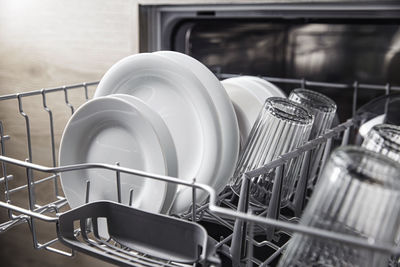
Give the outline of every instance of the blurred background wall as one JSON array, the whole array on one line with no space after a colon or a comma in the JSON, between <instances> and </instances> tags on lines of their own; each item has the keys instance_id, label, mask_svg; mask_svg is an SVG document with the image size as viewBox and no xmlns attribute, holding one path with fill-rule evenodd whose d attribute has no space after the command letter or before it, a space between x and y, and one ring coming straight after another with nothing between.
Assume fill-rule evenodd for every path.
<instances>
[{"instance_id":1,"label":"blurred background wall","mask_svg":"<svg viewBox=\"0 0 400 267\"><path fill-rule=\"evenodd\" d=\"M109 67L118 60L138 51L137 2L130 0L115 0L111 1L101 0L43 0L39 1L23 0L0 0L0 95L84 82L99 80ZM45 251L33 249L31 236L27 224L22 224L0 235L0 266L110 266L110 265L78 253L75 257L69 258ZM33 161L40 164L51 165L48 139L49 134L48 115L44 112L40 98L23 98L24 110L30 116L33 151ZM3 122L6 134L12 136L6 145L6 154L23 160L27 158L26 141L23 117L19 115L16 100L2 101L0 108L0 120ZM49 105L55 114L56 142L57 147L64 126L70 113L64 102L63 94L54 94L48 98ZM39 229L40 241L47 241L55 237L55 230L52 225L40 224ZM9 173L14 174L14 179L11 183L13 187L27 182L23 170L9 167ZM36 188L39 203L49 198L53 188ZM13 203L26 206L26 194L16 194L12 196ZM84 101L83 94L70 95L72 103L77 106ZM6 220L6 212L0 208L0 224ZM89 95L93 94L94 88L90 88ZM5 192L1 184L0 191Z\"/></svg>"}]
</instances>

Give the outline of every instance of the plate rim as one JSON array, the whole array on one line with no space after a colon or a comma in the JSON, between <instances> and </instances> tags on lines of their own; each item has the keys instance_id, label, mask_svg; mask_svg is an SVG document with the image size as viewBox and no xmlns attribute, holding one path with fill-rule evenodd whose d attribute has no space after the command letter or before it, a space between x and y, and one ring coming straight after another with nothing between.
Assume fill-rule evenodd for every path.
<instances>
[{"instance_id":1,"label":"plate rim","mask_svg":"<svg viewBox=\"0 0 400 267\"><path fill-rule=\"evenodd\" d=\"M143 101L137 97L126 94L113 94L109 97L113 97L128 101L131 104L137 107L144 116L149 120L159 139L162 147L165 162L167 169L167 176L174 177L174 178L178 177L178 162L176 153L175 144L172 137L170 132L164 121L158 113L153 110ZM176 194L177 186L175 183L171 183L167 182L167 191L163 206L160 213L164 214L168 213L171 207ZM161 136L160 131L164 132Z\"/></svg>"},{"instance_id":2,"label":"plate rim","mask_svg":"<svg viewBox=\"0 0 400 267\"><path fill-rule=\"evenodd\" d=\"M87 113L88 106L99 106L104 111L104 101L116 101L132 108L134 108L130 103L124 100L110 97L101 97L89 100L80 106L69 119L64 129L60 143L58 157L58 159L60 166L64 166L66 164L63 164L65 156L63 151L65 151L64 147L66 146L65 142L68 141L68 135L71 130L72 125L75 121L80 119L79 115L87 118L87 116L91 113L82 115L82 111ZM64 190L70 186L68 185L69 181L67 177L66 179L65 173L60 173L60 179L62 188L66 198L71 198L67 196L70 189ZM164 183L162 200L160 200L161 205L150 212L160 212L162 208L164 201L166 197L167 189L166 183ZM163 166L160 166L160 170L164 170L162 174L166 174L167 170L167 166L165 164L165 160L163 159ZM76 205L71 205L71 201L67 201L72 208L77 207L85 203L84 199L81 199L80 204ZM75 181L76 180L83 181L83 178L76 177ZM143 119L144 119L142 113L141 115L140 110L136 110ZM158 143L160 151L162 151L162 146ZM120 108L122 106L113 105L113 109L114 107ZM162 158L165 156L161 153L160 157ZM93 117L89 118L93 120ZM73 163L78 165L79 163ZM154 132L154 133L156 137L156 133ZM82 153L82 151L79 152Z\"/></svg>"}]
</instances>

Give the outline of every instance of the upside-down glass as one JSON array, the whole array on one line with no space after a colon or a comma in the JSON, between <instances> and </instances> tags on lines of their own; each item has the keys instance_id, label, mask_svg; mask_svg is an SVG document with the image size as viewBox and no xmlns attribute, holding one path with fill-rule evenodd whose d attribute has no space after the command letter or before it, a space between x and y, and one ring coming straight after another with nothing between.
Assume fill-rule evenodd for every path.
<instances>
[{"instance_id":1,"label":"upside-down glass","mask_svg":"<svg viewBox=\"0 0 400 267\"><path fill-rule=\"evenodd\" d=\"M367 134L362 144L362 147L375 152L382 154L400 163L400 126L397 126L389 124L380 124L374 126ZM398 266L400 258L397 256L392 256L390 260L391 261L390 266ZM396 237L396 244L399 245L400 243L400 225L399 228L399 232Z\"/></svg>"},{"instance_id":2,"label":"upside-down glass","mask_svg":"<svg viewBox=\"0 0 400 267\"><path fill-rule=\"evenodd\" d=\"M300 224L354 236L365 239L366 243L372 240L389 245L394 245L400 219L400 164L382 155L364 148L350 146L339 148L333 152L317 183L316 188L301 219ZM387 266L389 255L382 252L374 251L330 240L295 233L290 241L287 249L279 264L280 267L303 266L355 266L364 267Z\"/></svg>"},{"instance_id":3,"label":"upside-down glass","mask_svg":"<svg viewBox=\"0 0 400 267\"><path fill-rule=\"evenodd\" d=\"M312 140L325 133L326 130L330 128L336 113L337 106L333 100L322 94L311 90L303 89L295 89L289 94L289 99L293 101L298 103L304 107L314 116L314 120L309 139ZM314 184L318 176L322 157L325 146L322 144L316 147L312 152L311 159L310 158L311 165L309 169L308 181L310 185Z\"/></svg>"},{"instance_id":4,"label":"upside-down glass","mask_svg":"<svg viewBox=\"0 0 400 267\"><path fill-rule=\"evenodd\" d=\"M301 145L308 139L311 129L313 118L306 110L296 103L285 98L273 97L266 100L258 117L250 133L238 162L231 184L232 190L239 195L242 175L246 172L260 167L276 159L281 155L292 150ZM268 206L271 195L274 178L273 172L252 179L250 185L250 203L261 206ZM286 163L282 189L282 206L286 205L290 194L293 190L296 175L294 174L299 172L301 162L296 160L292 160Z\"/></svg>"},{"instance_id":5,"label":"upside-down glass","mask_svg":"<svg viewBox=\"0 0 400 267\"><path fill-rule=\"evenodd\" d=\"M393 125L389 124L380 124L373 127L368 133L365 139L362 144L362 146L369 150L374 151L389 157L394 160L400 163L400 126Z\"/></svg>"}]
</instances>

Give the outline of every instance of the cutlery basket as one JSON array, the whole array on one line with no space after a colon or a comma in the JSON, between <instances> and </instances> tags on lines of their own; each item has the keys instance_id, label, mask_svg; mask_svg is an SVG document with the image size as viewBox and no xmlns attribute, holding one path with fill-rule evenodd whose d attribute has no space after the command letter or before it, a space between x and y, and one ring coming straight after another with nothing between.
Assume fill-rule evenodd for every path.
<instances>
[{"instance_id":1,"label":"cutlery basket","mask_svg":"<svg viewBox=\"0 0 400 267\"><path fill-rule=\"evenodd\" d=\"M68 118L80 104L88 100L99 82L92 82L0 96L0 104L9 106L10 114L4 114L0 119L1 170L0 187L4 193L0 202L1 209L0 234L21 224L28 224L34 248L46 250L66 256L72 256L78 251L118 265L133 266L230 266L275 266L294 232L325 238L378 251L384 251L400 256L399 248L356 237L304 226L296 224L313 189L307 183L307 166L313 149L325 145L322 166L327 159L333 146L345 145L355 139L358 122L366 118L355 117L358 95L361 90L382 90L383 94L388 94L392 91L400 91L400 87L385 85L358 84L340 84L268 77L261 77L271 82L311 89L315 87L330 89L353 90L353 117L335 126L323 135L263 166L245 174L242 180L242 192L238 198L228 187L218 195L211 187L195 182L187 182L171 177L151 174L114 165L102 164L83 164L67 166L57 166L57 153L60 136ZM77 209L70 209L61 189L59 179L59 173L87 168L102 168L117 176L121 173L136 175L190 187L194 196L198 190L205 190L210 198L204 203L192 203L190 210L176 217L162 215L144 214L128 206L111 202L89 203ZM249 208L249 198L246 189L251 178L270 172L274 168L275 178L269 208ZM302 156L303 163L295 192L288 207L281 207L280 198L284 165L287 161ZM132 225L146 229L153 229L159 235L164 231L188 236L187 243L180 236L174 241L171 235L166 238L160 236L146 240L145 235L132 233L125 229ZM89 220L107 217L110 237L98 235L96 223ZM50 238L48 225L44 234L43 222L55 226ZM85 200L89 199L91 184L87 182ZM218 74L220 79L236 76L228 74ZM115 190L121 187L116 178ZM125 230L115 229L120 223ZM15 156L15 151L26 157ZM34 117L29 113L41 114Z\"/></svg>"}]
</instances>

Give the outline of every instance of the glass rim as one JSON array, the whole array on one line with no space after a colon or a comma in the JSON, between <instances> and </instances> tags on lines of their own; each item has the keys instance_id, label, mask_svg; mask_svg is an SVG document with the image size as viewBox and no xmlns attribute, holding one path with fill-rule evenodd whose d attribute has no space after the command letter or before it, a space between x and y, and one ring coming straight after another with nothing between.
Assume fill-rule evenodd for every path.
<instances>
[{"instance_id":1,"label":"glass rim","mask_svg":"<svg viewBox=\"0 0 400 267\"><path fill-rule=\"evenodd\" d=\"M278 97L271 97L266 99L263 108L279 119L284 120L290 123L301 125L312 125L314 118L309 112L309 111L297 103L293 101L286 98Z\"/></svg>"},{"instance_id":2,"label":"glass rim","mask_svg":"<svg viewBox=\"0 0 400 267\"><path fill-rule=\"evenodd\" d=\"M336 149L331 155L330 159L338 168L344 169L354 177L362 182L379 185L385 188L391 188L400 191L400 163L399 163L388 157L379 153L367 149L363 147L353 146L344 146ZM381 172L380 174L373 177L368 173L369 169L359 167L363 159L368 159L379 165L378 167L382 166L381 171L384 168L389 168L385 173ZM395 183L397 179L399 182Z\"/></svg>"},{"instance_id":3,"label":"glass rim","mask_svg":"<svg viewBox=\"0 0 400 267\"><path fill-rule=\"evenodd\" d=\"M301 88L297 88L292 90L289 96L289 100L292 94L294 94L301 98L303 102L301 102L301 103L306 105L321 112L328 113L332 113L336 112L337 108L337 106L335 102L330 98L325 95L315 91L307 89Z\"/></svg>"},{"instance_id":4,"label":"glass rim","mask_svg":"<svg viewBox=\"0 0 400 267\"><path fill-rule=\"evenodd\" d=\"M374 126L373 126L367 135L366 140L370 140L376 143L377 144L382 144L382 142L385 146L390 148L400 153L400 126L398 126L390 124L379 124ZM398 142L397 142L393 139L393 135L398 135Z\"/></svg>"}]
</instances>

